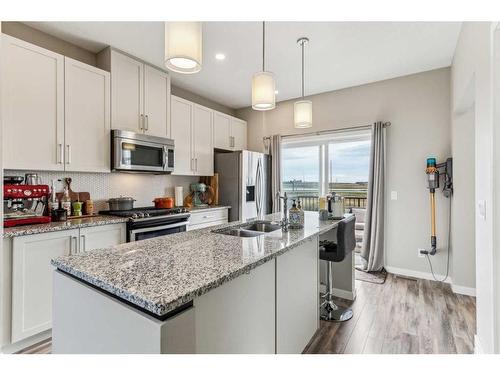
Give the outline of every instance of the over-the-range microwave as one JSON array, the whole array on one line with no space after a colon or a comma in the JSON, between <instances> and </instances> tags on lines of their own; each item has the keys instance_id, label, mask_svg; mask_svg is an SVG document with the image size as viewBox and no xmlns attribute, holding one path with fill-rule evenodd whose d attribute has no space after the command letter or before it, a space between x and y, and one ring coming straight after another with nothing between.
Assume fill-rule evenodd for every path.
<instances>
[{"instance_id":1,"label":"over-the-range microwave","mask_svg":"<svg viewBox=\"0 0 500 375\"><path fill-rule=\"evenodd\" d=\"M154 136L121 130L112 130L111 135L111 145L112 167L112 171L139 172L146 172L158 174L165 174L173 172L174 168L174 140L166 138Z\"/></svg>"}]
</instances>

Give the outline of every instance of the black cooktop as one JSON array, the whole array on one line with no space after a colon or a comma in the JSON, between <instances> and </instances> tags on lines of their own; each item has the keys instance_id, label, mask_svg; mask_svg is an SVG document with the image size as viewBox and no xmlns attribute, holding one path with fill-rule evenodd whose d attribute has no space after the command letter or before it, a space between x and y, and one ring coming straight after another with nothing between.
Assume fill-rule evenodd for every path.
<instances>
[{"instance_id":1,"label":"black cooktop","mask_svg":"<svg viewBox=\"0 0 500 375\"><path fill-rule=\"evenodd\" d=\"M164 209L160 209L153 207L138 207L131 210L127 210L113 211L114 210L99 211L100 214L112 215L115 216L135 218L141 218L150 217L165 216L190 212L185 208L182 207L178 208Z\"/></svg>"}]
</instances>

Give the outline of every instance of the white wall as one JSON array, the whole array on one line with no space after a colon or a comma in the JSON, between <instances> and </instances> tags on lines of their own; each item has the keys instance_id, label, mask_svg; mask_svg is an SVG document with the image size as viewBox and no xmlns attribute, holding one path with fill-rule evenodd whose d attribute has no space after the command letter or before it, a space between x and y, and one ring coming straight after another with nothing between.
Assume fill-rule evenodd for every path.
<instances>
[{"instance_id":1,"label":"white wall","mask_svg":"<svg viewBox=\"0 0 500 375\"><path fill-rule=\"evenodd\" d=\"M430 244L430 222L429 193L426 187L425 165L427 156L436 156L440 162L451 155L450 116L450 68L445 68L308 97L313 101L313 129L293 129L293 101L279 102L275 110L262 113L247 108L237 111L238 116L248 121L249 149L263 151L262 136L276 134L295 134L319 130L335 129L370 124L376 121L389 121L393 124L387 130L387 155L386 198L390 196L390 191L398 191L398 201L387 201L386 224L386 266L390 270L426 277L430 277L426 259L417 257L417 248L428 248ZM436 274L444 274L446 267L446 249L448 222L448 201L437 193L437 231L439 252L432 258ZM468 272L474 272L472 266Z\"/></svg>"},{"instance_id":2,"label":"white wall","mask_svg":"<svg viewBox=\"0 0 500 375\"><path fill-rule=\"evenodd\" d=\"M460 293L475 294L475 222L474 218L475 212L475 139L474 135L475 129L474 119L475 113L473 106L464 113L452 113L452 146L453 164L454 194L452 202L452 258L453 290Z\"/></svg>"},{"instance_id":3,"label":"white wall","mask_svg":"<svg viewBox=\"0 0 500 375\"><path fill-rule=\"evenodd\" d=\"M492 73L492 59L493 55L492 42L492 24L487 22L465 22L462 28L452 65L452 110L455 115L462 113L473 104L475 112L474 118L475 128L475 197L476 205L481 201L485 203L486 209L486 216L481 218L476 208L475 221L476 272L477 316L477 338L483 351L491 353L499 351L498 342L495 344L495 336L498 340L498 326L496 321L495 292L494 282L496 273L493 243L494 224L493 215L493 140Z\"/></svg>"}]
</instances>

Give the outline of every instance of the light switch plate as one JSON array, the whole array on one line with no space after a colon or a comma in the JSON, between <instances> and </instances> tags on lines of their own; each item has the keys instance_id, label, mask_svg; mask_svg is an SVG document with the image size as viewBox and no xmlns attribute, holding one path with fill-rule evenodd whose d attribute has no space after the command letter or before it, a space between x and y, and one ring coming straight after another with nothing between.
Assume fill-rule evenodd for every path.
<instances>
[{"instance_id":1,"label":"light switch plate","mask_svg":"<svg viewBox=\"0 0 500 375\"><path fill-rule=\"evenodd\" d=\"M391 200L397 200L398 198L398 192L396 191L391 191Z\"/></svg>"},{"instance_id":2,"label":"light switch plate","mask_svg":"<svg viewBox=\"0 0 500 375\"><path fill-rule=\"evenodd\" d=\"M478 213L480 218L484 220L486 220L486 201L484 200L479 200L478 203Z\"/></svg>"}]
</instances>

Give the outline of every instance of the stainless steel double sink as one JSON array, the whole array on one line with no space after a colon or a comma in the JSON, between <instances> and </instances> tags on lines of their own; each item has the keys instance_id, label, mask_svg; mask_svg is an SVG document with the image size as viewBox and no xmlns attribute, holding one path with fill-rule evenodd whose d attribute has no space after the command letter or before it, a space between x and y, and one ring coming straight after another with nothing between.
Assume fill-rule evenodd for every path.
<instances>
[{"instance_id":1,"label":"stainless steel double sink","mask_svg":"<svg viewBox=\"0 0 500 375\"><path fill-rule=\"evenodd\" d=\"M260 220L241 225L234 227L225 228L212 231L212 232L222 234L240 237L255 237L271 232L281 229L280 224L270 221L265 221Z\"/></svg>"}]
</instances>

